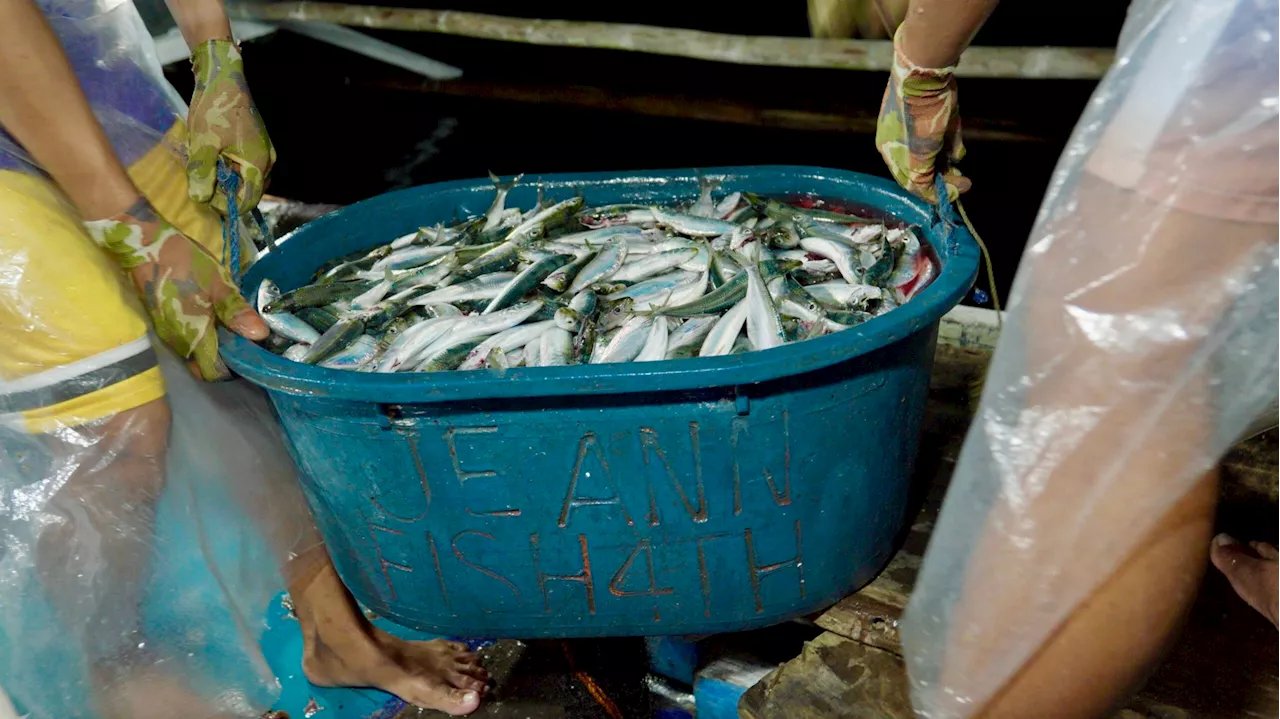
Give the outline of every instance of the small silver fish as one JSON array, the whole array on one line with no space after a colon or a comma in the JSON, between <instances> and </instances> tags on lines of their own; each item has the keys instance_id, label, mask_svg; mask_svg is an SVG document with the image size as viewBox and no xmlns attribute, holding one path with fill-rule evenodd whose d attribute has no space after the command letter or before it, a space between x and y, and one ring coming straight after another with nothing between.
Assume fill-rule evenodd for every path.
<instances>
[{"instance_id":1,"label":"small silver fish","mask_svg":"<svg viewBox=\"0 0 1280 719\"><path fill-rule=\"evenodd\" d=\"M746 321L749 307L745 297L720 318L705 338L698 354L702 357L719 356L729 354L740 334Z\"/></svg>"},{"instance_id":2,"label":"small silver fish","mask_svg":"<svg viewBox=\"0 0 1280 719\"><path fill-rule=\"evenodd\" d=\"M408 304L413 305L422 305L481 300L491 300L499 295L502 291L517 274L510 272L494 272L471 280L432 291L414 298Z\"/></svg>"},{"instance_id":3,"label":"small silver fish","mask_svg":"<svg viewBox=\"0 0 1280 719\"><path fill-rule=\"evenodd\" d=\"M835 265L841 276L849 283L856 283L861 274L855 268L856 261L853 249L849 246L833 239L814 237L805 237L800 240L801 247L807 251L831 260Z\"/></svg>"},{"instance_id":4,"label":"small silver fish","mask_svg":"<svg viewBox=\"0 0 1280 719\"><path fill-rule=\"evenodd\" d=\"M609 278L616 282L637 282L655 276L685 263L697 256L698 252L697 248L685 248L664 251L644 256L633 262L626 263Z\"/></svg>"},{"instance_id":5,"label":"small silver fish","mask_svg":"<svg viewBox=\"0 0 1280 719\"><path fill-rule=\"evenodd\" d=\"M656 207L651 207L650 211L656 222L681 234L692 237L717 237L733 231L738 226L730 222L713 218L697 217L685 214L673 212L668 212Z\"/></svg>"},{"instance_id":6,"label":"small silver fish","mask_svg":"<svg viewBox=\"0 0 1280 719\"><path fill-rule=\"evenodd\" d=\"M715 207L713 216L720 219L727 220L730 215L736 210L741 201L742 196L742 192L733 192L728 195L719 202Z\"/></svg>"},{"instance_id":7,"label":"small silver fish","mask_svg":"<svg viewBox=\"0 0 1280 719\"><path fill-rule=\"evenodd\" d=\"M537 337L526 344L523 349L524 363L526 367L536 367L541 366L541 333Z\"/></svg>"},{"instance_id":8,"label":"small silver fish","mask_svg":"<svg viewBox=\"0 0 1280 719\"><path fill-rule=\"evenodd\" d=\"M310 345L319 338L320 333L305 322L289 312L268 313L263 310L269 303L280 297L281 293L278 287L269 279L264 279L258 288L256 308L261 315L271 331L282 337L296 342Z\"/></svg>"},{"instance_id":9,"label":"small silver fish","mask_svg":"<svg viewBox=\"0 0 1280 719\"><path fill-rule=\"evenodd\" d=\"M378 354L378 344L374 338L366 334L358 338L347 347L319 364L319 366L327 368L352 370L361 369L372 361Z\"/></svg>"},{"instance_id":10,"label":"small silver fish","mask_svg":"<svg viewBox=\"0 0 1280 719\"><path fill-rule=\"evenodd\" d=\"M495 186L495 197L490 207L485 214L485 223L481 229L482 233L496 229L501 223L505 208L505 201L507 196L523 176L523 174L517 176L508 182L504 183L491 171L488 175Z\"/></svg>"},{"instance_id":11,"label":"small silver fish","mask_svg":"<svg viewBox=\"0 0 1280 719\"><path fill-rule=\"evenodd\" d=\"M572 333L559 327L554 327L547 330L541 335L539 356L540 360L540 366L563 366L569 364L572 354L572 347L573 337Z\"/></svg>"},{"instance_id":12,"label":"small silver fish","mask_svg":"<svg viewBox=\"0 0 1280 719\"><path fill-rule=\"evenodd\" d=\"M714 190L721 184L722 180L703 177L699 172L698 179L700 190L700 197L689 207L688 214L695 217L711 218L715 216L716 206L712 197Z\"/></svg>"},{"instance_id":13,"label":"small silver fish","mask_svg":"<svg viewBox=\"0 0 1280 719\"><path fill-rule=\"evenodd\" d=\"M394 252L373 264L369 271L380 274L385 270L402 270L416 268L431 262L454 252L455 247L448 245L440 246L412 246Z\"/></svg>"},{"instance_id":14,"label":"small silver fish","mask_svg":"<svg viewBox=\"0 0 1280 719\"><path fill-rule=\"evenodd\" d=\"M458 369L477 369L484 366L489 352L493 349L498 348L508 353L538 339L546 330L556 326L553 319L516 326L498 333L483 342L472 351Z\"/></svg>"},{"instance_id":15,"label":"small silver fish","mask_svg":"<svg viewBox=\"0 0 1280 719\"><path fill-rule=\"evenodd\" d=\"M634 361L641 362L662 360L666 358L670 333L668 327L668 318L660 315L655 317L644 345Z\"/></svg>"},{"instance_id":16,"label":"small silver fish","mask_svg":"<svg viewBox=\"0 0 1280 719\"><path fill-rule=\"evenodd\" d=\"M841 306L863 305L870 300L880 299L883 293L880 288L872 286L834 280L826 282L809 285L803 288L816 299L821 302L832 305Z\"/></svg>"},{"instance_id":17,"label":"small silver fish","mask_svg":"<svg viewBox=\"0 0 1280 719\"><path fill-rule=\"evenodd\" d=\"M627 320L604 348L598 360L599 363L631 362L642 351L647 341L650 329L654 321L654 317L647 315L633 317ZM597 361L593 356L592 363Z\"/></svg>"},{"instance_id":18,"label":"small silver fish","mask_svg":"<svg viewBox=\"0 0 1280 719\"><path fill-rule=\"evenodd\" d=\"M401 332L382 355L375 367L375 372L393 372L408 368L410 360L420 351L446 333L462 317L458 316L449 316L426 319Z\"/></svg>"},{"instance_id":19,"label":"small silver fish","mask_svg":"<svg viewBox=\"0 0 1280 719\"><path fill-rule=\"evenodd\" d=\"M556 310L554 314L553 321L558 328L571 332L576 332L581 328L583 320L581 314L574 310L567 307L561 307Z\"/></svg>"},{"instance_id":20,"label":"small silver fish","mask_svg":"<svg viewBox=\"0 0 1280 719\"><path fill-rule=\"evenodd\" d=\"M665 358L670 359L686 355L693 356L700 347L701 343L717 322L720 317L713 315L694 317L688 319L670 333Z\"/></svg>"},{"instance_id":21,"label":"small silver fish","mask_svg":"<svg viewBox=\"0 0 1280 719\"><path fill-rule=\"evenodd\" d=\"M605 247L589 262L584 266L567 289L566 294L573 295L609 278L621 268L627 256L628 247L625 243L615 240Z\"/></svg>"},{"instance_id":22,"label":"small silver fish","mask_svg":"<svg viewBox=\"0 0 1280 719\"><path fill-rule=\"evenodd\" d=\"M785 337L778 314L760 273L758 266L753 263L741 263L748 275L748 287L745 299L748 309L746 325L748 336L755 350L764 350L780 346L785 343Z\"/></svg>"},{"instance_id":23,"label":"small silver fish","mask_svg":"<svg viewBox=\"0 0 1280 719\"><path fill-rule=\"evenodd\" d=\"M306 356L310 353L311 348L310 344L303 343L299 343L293 345L286 349L282 356L293 361L301 363Z\"/></svg>"}]
</instances>

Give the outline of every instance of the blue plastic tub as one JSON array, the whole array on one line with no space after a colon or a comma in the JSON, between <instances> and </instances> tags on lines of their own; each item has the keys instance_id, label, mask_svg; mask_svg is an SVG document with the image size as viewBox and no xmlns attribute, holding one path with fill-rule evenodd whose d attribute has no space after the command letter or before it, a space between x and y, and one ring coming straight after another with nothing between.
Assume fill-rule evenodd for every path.
<instances>
[{"instance_id":1,"label":"blue plastic tub","mask_svg":"<svg viewBox=\"0 0 1280 719\"><path fill-rule=\"evenodd\" d=\"M296 364L238 338L224 337L224 355L232 369L270 392L304 479L305 491L341 576L363 605L408 627L455 635L541 637L714 633L769 625L821 608L867 582L887 559L903 522L940 317L963 298L976 276L978 253L971 236L884 179L806 166L708 169L725 180L722 187L782 196L809 193L870 206L922 227L943 265L935 281L908 304L851 330L763 352L661 362L444 373L430 375L351 373ZM321 262L451 218L485 211L493 193L489 180L429 185L378 196L313 221L252 267L243 281L249 297L264 276L288 290L306 283ZM589 203L665 202L697 193L692 170L615 174L552 175L526 179L509 201L527 208L539 183L554 200L583 191Z\"/></svg>"}]
</instances>

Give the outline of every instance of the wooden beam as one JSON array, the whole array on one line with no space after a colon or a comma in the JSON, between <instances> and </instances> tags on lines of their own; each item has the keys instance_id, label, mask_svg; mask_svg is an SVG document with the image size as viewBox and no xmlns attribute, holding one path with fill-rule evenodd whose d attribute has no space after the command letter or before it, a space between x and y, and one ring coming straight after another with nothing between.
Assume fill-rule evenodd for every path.
<instances>
[{"instance_id":1,"label":"wooden beam","mask_svg":"<svg viewBox=\"0 0 1280 719\"><path fill-rule=\"evenodd\" d=\"M892 59L891 41L883 40L749 36L632 24L521 18L445 10L417 9L308 2L308 1L234 4L227 11L237 17L270 21L317 21L373 29L432 32L484 39L548 46L589 48L640 52L736 64L874 71L889 71ZM1037 47L970 47L964 54L956 72L961 77L1052 79L1097 79L1105 73L1115 54L1110 48Z\"/></svg>"},{"instance_id":2,"label":"wooden beam","mask_svg":"<svg viewBox=\"0 0 1280 719\"><path fill-rule=\"evenodd\" d=\"M866 112L847 112L794 108L763 107L727 98L640 93L588 86L532 84L505 84L479 80L438 82L391 79L382 79L362 84L383 89L515 102L546 104L647 115L791 130L875 134L876 117ZM973 141L1042 142L1047 138L992 126L981 119L965 118L964 139Z\"/></svg>"}]
</instances>

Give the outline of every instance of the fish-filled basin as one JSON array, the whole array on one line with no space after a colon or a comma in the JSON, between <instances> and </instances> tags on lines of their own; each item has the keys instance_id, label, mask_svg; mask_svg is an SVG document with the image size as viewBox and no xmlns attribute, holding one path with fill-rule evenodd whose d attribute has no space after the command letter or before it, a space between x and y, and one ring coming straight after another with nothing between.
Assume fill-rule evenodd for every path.
<instances>
[{"instance_id":1,"label":"fish-filled basin","mask_svg":"<svg viewBox=\"0 0 1280 719\"><path fill-rule=\"evenodd\" d=\"M523 637L689 634L742 630L780 622L829 604L869 581L888 558L905 514L939 320L971 287L979 264L974 238L949 217L878 177L812 167L747 167L704 170L706 176L723 178L721 189L790 197L812 195L873 209L918 227L941 267L931 284L895 310L843 331L758 352L651 362L389 374L344 371L296 363L224 332L223 357L236 372L267 390L280 416L313 512L344 581L363 605L406 626L455 635ZM490 180L443 183L392 192L345 208L305 225L249 269L242 286L250 297L265 277L285 291L307 284L321 263L432 225L484 212L494 193ZM583 193L590 203L667 203L698 194L697 173L682 171L550 175L525 179L508 197L517 206L531 206L539 185L552 201Z\"/></svg>"}]
</instances>

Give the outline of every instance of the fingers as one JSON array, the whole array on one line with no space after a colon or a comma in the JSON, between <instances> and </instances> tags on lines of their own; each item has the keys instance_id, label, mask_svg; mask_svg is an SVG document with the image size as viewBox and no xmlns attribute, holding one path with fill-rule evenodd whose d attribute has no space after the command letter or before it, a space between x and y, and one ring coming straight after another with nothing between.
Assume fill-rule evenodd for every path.
<instances>
[{"instance_id":1,"label":"fingers","mask_svg":"<svg viewBox=\"0 0 1280 719\"><path fill-rule=\"evenodd\" d=\"M229 279L224 277L221 282L210 288L210 294L214 304L215 313L224 326L239 335L253 341L260 341L267 338L270 331L264 320L247 302Z\"/></svg>"},{"instance_id":2,"label":"fingers","mask_svg":"<svg viewBox=\"0 0 1280 719\"><path fill-rule=\"evenodd\" d=\"M269 329L263 319L248 303L240 293L225 267L204 252L196 251L192 257L192 269L197 281L202 287L206 287L216 316L227 328L247 339L258 341L265 339L269 334Z\"/></svg>"},{"instance_id":3,"label":"fingers","mask_svg":"<svg viewBox=\"0 0 1280 719\"><path fill-rule=\"evenodd\" d=\"M970 190L972 186L971 180L963 175L956 168L949 168L943 176L948 192L949 199L953 202L958 199L961 194Z\"/></svg>"},{"instance_id":4,"label":"fingers","mask_svg":"<svg viewBox=\"0 0 1280 719\"><path fill-rule=\"evenodd\" d=\"M1270 620L1276 626L1278 621L1278 600L1280 596L1280 565L1275 560L1260 556L1249 546L1243 545L1228 535L1220 534L1214 538L1210 552L1211 561L1227 578L1238 595L1252 607ZM1270 548L1268 554L1274 555L1276 549Z\"/></svg>"},{"instance_id":5,"label":"fingers","mask_svg":"<svg viewBox=\"0 0 1280 719\"><path fill-rule=\"evenodd\" d=\"M269 334L269 329L261 316L252 308L245 306L242 310L222 322L226 327L237 334L252 341L261 341L267 338Z\"/></svg>"},{"instance_id":6,"label":"fingers","mask_svg":"<svg viewBox=\"0 0 1280 719\"><path fill-rule=\"evenodd\" d=\"M954 164L962 160L967 154L966 148L957 130L954 135L947 156L949 162Z\"/></svg>"},{"instance_id":7,"label":"fingers","mask_svg":"<svg viewBox=\"0 0 1280 719\"><path fill-rule=\"evenodd\" d=\"M1269 561L1280 561L1280 553L1275 546L1262 542L1256 541L1252 541L1249 546L1262 558Z\"/></svg>"},{"instance_id":8,"label":"fingers","mask_svg":"<svg viewBox=\"0 0 1280 719\"><path fill-rule=\"evenodd\" d=\"M209 381L218 381L230 378L230 373L218 354L218 346L217 333L210 328L202 336L193 349L190 359L190 364L194 366L200 378Z\"/></svg>"},{"instance_id":9,"label":"fingers","mask_svg":"<svg viewBox=\"0 0 1280 719\"><path fill-rule=\"evenodd\" d=\"M212 201L216 180L216 165L219 152L217 146L206 144L198 147L189 148L188 159L186 169L188 181L189 196L193 201L204 204Z\"/></svg>"},{"instance_id":10,"label":"fingers","mask_svg":"<svg viewBox=\"0 0 1280 719\"><path fill-rule=\"evenodd\" d=\"M263 170L250 165L243 165L240 170L242 179L237 198L237 203L241 212L247 212L256 207L261 198L264 188L263 184L264 176Z\"/></svg>"},{"instance_id":11,"label":"fingers","mask_svg":"<svg viewBox=\"0 0 1280 719\"><path fill-rule=\"evenodd\" d=\"M219 320L229 329L239 335L253 341L260 341L267 338L270 331L264 320L246 301L227 275L225 269L218 266L221 270L219 280L210 287L210 295L214 305L214 310Z\"/></svg>"},{"instance_id":12,"label":"fingers","mask_svg":"<svg viewBox=\"0 0 1280 719\"><path fill-rule=\"evenodd\" d=\"M269 138L264 152L257 153L225 151L222 156L238 175L240 179L236 200L237 206L240 212L247 212L257 206L265 189L265 179L275 161L274 149L269 143ZM249 158L244 155L254 155Z\"/></svg>"}]
</instances>

